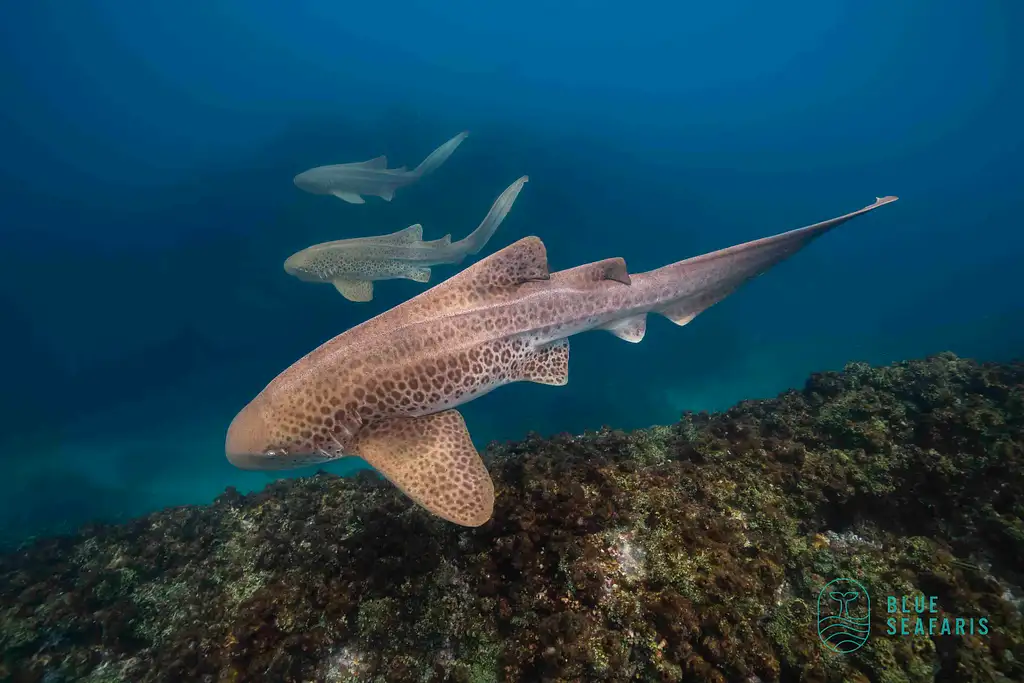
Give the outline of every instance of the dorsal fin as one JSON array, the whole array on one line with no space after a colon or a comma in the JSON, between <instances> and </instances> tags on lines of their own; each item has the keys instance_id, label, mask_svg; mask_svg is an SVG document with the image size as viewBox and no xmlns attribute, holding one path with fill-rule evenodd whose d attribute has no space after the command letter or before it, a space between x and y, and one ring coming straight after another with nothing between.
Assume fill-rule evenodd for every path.
<instances>
[{"instance_id":1,"label":"dorsal fin","mask_svg":"<svg viewBox=\"0 0 1024 683\"><path fill-rule=\"evenodd\" d=\"M415 224L408 227L388 235L384 235L379 238L379 241L397 244L405 244L422 241L422 236L423 232L421 224Z\"/></svg>"},{"instance_id":2,"label":"dorsal fin","mask_svg":"<svg viewBox=\"0 0 1024 683\"><path fill-rule=\"evenodd\" d=\"M545 246L538 237L531 236L522 239L492 254L425 292L401 304L387 313L400 316L409 322L435 316L440 312L455 313L471 308L479 303L513 295L519 285L530 281L550 279Z\"/></svg>"},{"instance_id":3,"label":"dorsal fin","mask_svg":"<svg viewBox=\"0 0 1024 683\"><path fill-rule=\"evenodd\" d=\"M559 282L584 284L607 280L613 280L627 285L631 284L625 261L620 256L606 259L581 265L573 268L556 272L551 275L552 279Z\"/></svg>"},{"instance_id":4,"label":"dorsal fin","mask_svg":"<svg viewBox=\"0 0 1024 683\"><path fill-rule=\"evenodd\" d=\"M548 280L550 276L545 246L539 238L532 236L523 238L480 261L453 278L449 282L465 283L482 294L510 288L532 280Z\"/></svg>"},{"instance_id":5,"label":"dorsal fin","mask_svg":"<svg viewBox=\"0 0 1024 683\"><path fill-rule=\"evenodd\" d=\"M435 240L427 241L423 242L424 246L432 246L439 247L448 246L452 243L452 239L450 234L446 234L441 238Z\"/></svg>"},{"instance_id":6,"label":"dorsal fin","mask_svg":"<svg viewBox=\"0 0 1024 683\"><path fill-rule=\"evenodd\" d=\"M375 158L361 162L352 163L351 165L375 169L385 169L387 166L387 158L384 154Z\"/></svg>"}]
</instances>

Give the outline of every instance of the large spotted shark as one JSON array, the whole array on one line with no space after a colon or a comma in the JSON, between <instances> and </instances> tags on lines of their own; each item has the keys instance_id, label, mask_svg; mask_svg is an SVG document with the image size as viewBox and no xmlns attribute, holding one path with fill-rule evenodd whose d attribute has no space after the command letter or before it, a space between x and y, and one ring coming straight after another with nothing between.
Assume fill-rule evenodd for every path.
<instances>
[{"instance_id":1,"label":"large spotted shark","mask_svg":"<svg viewBox=\"0 0 1024 683\"><path fill-rule=\"evenodd\" d=\"M888 195L857 211L813 225L687 259L645 273L629 274L623 258L612 258L550 273L544 244L536 237L525 237L415 297L331 339L287 368L237 414L227 430L226 455L230 462L244 469L284 469L352 456L360 456L425 510L462 526L480 526L493 515L494 485L456 407L516 380L563 386L568 382L569 336L598 328L633 343L643 340L647 313L658 313L680 326L836 226L897 200Z\"/></svg>"},{"instance_id":2,"label":"large spotted shark","mask_svg":"<svg viewBox=\"0 0 1024 683\"><path fill-rule=\"evenodd\" d=\"M393 279L408 279L423 283L428 282L431 276L430 266L461 263L466 257L482 250L507 215L529 176L522 176L506 189L496 200L487 214L475 230L463 239L453 242L449 233L436 240L424 241L422 225L416 224L387 235L344 239L313 245L290 256L284 263L285 271L301 280L309 282L332 283L341 295L352 302L366 302L372 300L375 281Z\"/></svg>"},{"instance_id":3,"label":"large spotted shark","mask_svg":"<svg viewBox=\"0 0 1024 683\"><path fill-rule=\"evenodd\" d=\"M366 203L361 195L376 196L388 201L392 200L396 189L410 185L442 165L467 136L469 132L461 132L435 150L414 169L410 171L403 167L388 169L386 155L365 161L315 167L298 174L292 180L298 188L313 194L332 195L348 203L357 204Z\"/></svg>"}]
</instances>

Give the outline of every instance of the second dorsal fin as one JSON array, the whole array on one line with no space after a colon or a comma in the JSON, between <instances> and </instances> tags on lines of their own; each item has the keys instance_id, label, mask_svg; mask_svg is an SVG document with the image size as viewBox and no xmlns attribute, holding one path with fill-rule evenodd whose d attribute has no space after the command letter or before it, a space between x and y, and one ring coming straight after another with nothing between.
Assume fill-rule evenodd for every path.
<instances>
[{"instance_id":1,"label":"second dorsal fin","mask_svg":"<svg viewBox=\"0 0 1024 683\"><path fill-rule=\"evenodd\" d=\"M631 281L625 261L620 257L613 257L553 273L551 278L560 282L579 284L584 284L607 280L611 280L630 285Z\"/></svg>"},{"instance_id":2,"label":"second dorsal fin","mask_svg":"<svg viewBox=\"0 0 1024 683\"><path fill-rule=\"evenodd\" d=\"M448 246L452 244L451 234L447 234L441 238L435 240L429 241L425 241L423 244L426 246L432 246L439 247Z\"/></svg>"}]
</instances>

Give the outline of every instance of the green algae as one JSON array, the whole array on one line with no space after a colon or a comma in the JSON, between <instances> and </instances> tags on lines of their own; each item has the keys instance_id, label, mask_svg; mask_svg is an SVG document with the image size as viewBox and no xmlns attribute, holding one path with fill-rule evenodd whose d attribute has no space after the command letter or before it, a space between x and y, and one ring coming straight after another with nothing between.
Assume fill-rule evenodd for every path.
<instances>
[{"instance_id":1,"label":"green algae","mask_svg":"<svg viewBox=\"0 0 1024 683\"><path fill-rule=\"evenodd\" d=\"M1024 398L1024 366L976 363L946 355L879 368L853 362L840 373L823 373L770 401L746 401L721 414L686 414L677 425L629 433L611 430L492 446L485 455L498 492L494 519L479 529L460 529L429 516L371 474L345 480L325 475L276 483L247 497L230 491L210 506L170 509L123 525L90 528L71 538L40 539L22 551L0 557L0 681L176 682L181 681L636 681L834 681L883 682L1024 680ZM818 591L836 577L853 577L867 587L874 603L871 638L857 652L836 656L822 647L814 627ZM889 635L886 595L936 595L944 617L989 620L987 635Z\"/></svg>"}]
</instances>

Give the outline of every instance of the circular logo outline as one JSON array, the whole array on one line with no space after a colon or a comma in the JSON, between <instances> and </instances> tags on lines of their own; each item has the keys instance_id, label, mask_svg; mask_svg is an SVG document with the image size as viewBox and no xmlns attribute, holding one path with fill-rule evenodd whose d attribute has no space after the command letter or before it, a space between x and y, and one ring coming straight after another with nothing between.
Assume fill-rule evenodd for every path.
<instances>
[{"instance_id":1,"label":"circular logo outline","mask_svg":"<svg viewBox=\"0 0 1024 683\"><path fill-rule=\"evenodd\" d=\"M819 593L816 608L818 637L824 647L832 652L839 654L849 654L863 647L870 635L871 600L868 591L858 580L847 578L836 578L825 585ZM862 595L864 599L863 615L851 616L851 608ZM831 603L838 603L839 614L829 613L823 615L822 607ZM830 588L839 583L847 584L846 590L842 590L840 586Z\"/></svg>"}]
</instances>

